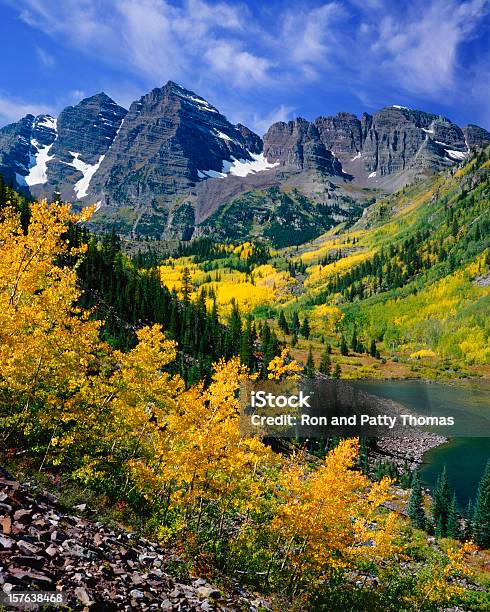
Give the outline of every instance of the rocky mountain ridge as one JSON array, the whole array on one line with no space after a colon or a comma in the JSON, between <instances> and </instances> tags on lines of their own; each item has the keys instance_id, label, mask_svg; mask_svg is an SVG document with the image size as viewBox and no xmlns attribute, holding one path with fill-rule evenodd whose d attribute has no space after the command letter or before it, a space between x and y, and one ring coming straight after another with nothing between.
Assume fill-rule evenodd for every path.
<instances>
[{"instance_id":1,"label":"rocky mountain ridge","mask_svg":"<svg viewBox=\"0 0 490 612\"><path fill-rule=\"evenodd\" d=\"M360 119L350 113L339 113L333 117L319 117L312 122L299 118L287 123L281 122L274 124L264 136L264 153L267 159L277 159L285 166L292 166L302 170L324 170L333 175L343 173L351 176L357 184L383 186L390 192L390 183L386 179L395 177L406 170L419 171L444 169L465 158L473 146L482 146L489 141L490 134L478 126L467 126L462 129L444 117L395 105L383 108L372 115L364 113ZM328 164L333 156L333 166Z\"/></svg>"},{"instance_id":2,"label":"rocky mountain ridge","mask_svg":"<svg viewBox=\"0 0 490 612\"><path fill-rule=\"evenodd\" d=\"M210 102L170 81L163 88L156 88L133 103L127 111L102 92L63 110L57 119L46 115L29 116L0 129L0 171L4 178L35 197L48 197L57 190L63 199L84 204L97 202L99 210L93 224L102 229L114 226L119 233L132 236L187 239L196 233L213 232L212 224L206 221L222 206L249 192L273 187L286 188L290 182L307 196L327 194L319 204L332 206L325 183L333 180L345 202L357 199L361 204L366 198L365 189L388 193L422 176L451 166L463 160L472 147L479 147L490 141L490 132L472 124L461 128L444 117L395 105L383 108L372 115L365 113L359 118L343 111L335 116L321 116L312 121L300 118L273 124L262 138L242 124L233 125Z\"/></svg>"}]
</instances>

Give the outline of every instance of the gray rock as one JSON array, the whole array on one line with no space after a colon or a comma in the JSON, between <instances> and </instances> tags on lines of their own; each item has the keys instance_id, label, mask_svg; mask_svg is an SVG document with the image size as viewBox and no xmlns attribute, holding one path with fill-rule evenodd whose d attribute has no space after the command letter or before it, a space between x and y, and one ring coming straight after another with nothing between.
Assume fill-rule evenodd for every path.
<instances>
[{"instance_id":1,"label":"gray rock","mask_svg":"<svg viewBox=\"0 0 490 612\"><path fill-rule=\"evenodd\" d=\"M197 593L200 598L203 599L207 599L211 598L216 599L221 597L221 595L220 591L209 586L199 586L197 589Z\"/></svg>"},{"instance_id":2,"label":"gray rock","mask_svg":"<svg viewBox=\"0 0 490 612\"><path fill-rule=\"evenodd\" d=\"M82 546L74 539L68 539L62 542L62 548L64 552L67 556L73 557L86 558L94 557L95 553L86 548Z\"/></svg>"}]
</instances>

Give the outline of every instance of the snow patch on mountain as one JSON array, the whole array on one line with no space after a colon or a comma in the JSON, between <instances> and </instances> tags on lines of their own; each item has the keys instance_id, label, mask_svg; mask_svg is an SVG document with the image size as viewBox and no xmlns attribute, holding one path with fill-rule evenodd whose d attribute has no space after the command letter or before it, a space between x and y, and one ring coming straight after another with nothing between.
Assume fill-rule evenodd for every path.
<instances>
[{"instance_id":1,"label":"snow patch on mountain","mask_svg":"<svg viewBox=\"0 0 490 612\"><path fill-rule=\"evenodd\" d=\"M32 140L32 145L36 148L37 152L33 155L30 155L29 173L24 178L26 185L31 186L39 184L43 184L47 182L47 164L54 156L48 155L52 145L42 147L36 140Z\"/></svg>"},{"instance_id":2,"label":"snow patch on mountain","mask_svg":"<svg viewBox=\"0 0 490 612\"><path fill-rule=\"evenodd\" d=\"M373 172L371 172L368 176L368 178L373 178L377 176L377 172L375 171Z\"/></svg>"},{"instance_id":3,"label":"snow patch on mountain","mask_svg":"<svg viewBox=\"0 0 490 612\"><path fill-rule=\"evenodd\" d=\"M274 163L268 162L263 153L258 154L250 153L252 160L238 159L232 157L232 161L223 160L223 172L238 176L244 177L251 173L255 173L271 169L279 165L279 162Z\"/></svg>"},{"instance_id":4,"label":"snow patch on mountain","mask_svg":"<svg viewBox=\"0 0 490 612\"><path fill-rule=\"evenodd\" d=\"M49 153L53 143L44 145L40 143L35 139L30 140L31 149L35 150L34 155L31 151L29 155L29 163L27 175L23 177L22 183L17 182L23 186L31 186L45 183L48 181L47 172L47 163L55 156L50 156ZM57 120L53 117L49 115L43 115L36 118L33 125L34 129L45 128L56 132L57 124Z\"/></svg>"},{"instance_id":5,"label":"snow patch on mountain","mask_svg":"<svg viewBox=\"0 0 490 612\"><path fill-rule=\"evenodd\" d=\"M70 153L74 158L71 164L73 167L81 172L83 176L74 186L75 193L78 198L82 198L87 195L90 182L93 176L99 167L105 155L101 155L97 163L93 164L89 164L79 159L80 153L70 151Z\"/></svg>"},{"instance_id":6,"label":"snow patch on mountain","mask_svg":"<svg viewBox=\"0 0 490 612\"><path fill-rule=\"evenodd\" d=\"M51 129L56 130L57 124L57 119L49 115L44 115L40 117L42 118L36 120L36 127L46 127Z\"/></svg>"},{"instance_id":7,"label":"snow patch on mountain","mask_svg":"<svg viewBox=\"0 0 490 612\"><path fill-rule=\"evenodd\" d=\"M208 102L203 98L196 96L190 95L190 93L187 93L182 90L174 92L181 98L193 104L199 108L199 110L204 110L209 112L218 113L218 110L215 108Z\"/></svg>"},{"instance_id":8,"label":"snow patch on mountain","mask_svg":"<svg viewBox=\"0 0 490 612\"><path fill-rule=\"evenodd\" d=\"M210 169L212 170L205 170L199 171L198 169L198 176L200 176L200 178L225 178L226 174L217 171Z\"/></svg>"},{"instance_id":9,"label":"snow patch on mountain","mask_svg":"<svg viewBox=\"0 0 490 612\"><path fill-rule=\"evenodd\" d=\"M231 137L224 133L214 128L213 128L212 132L219 138L226 141L230 141L233 142L233 140Z\"/></svg>"},{"instance_id":10,"label":"snow patch on mountain","mask_svg":"<svg viewBox=\"0 0 490 612\"><path fill-rule=\"evenodd\" d=\"M455 160L461 161L467 157L468 153L466 152L459 151L455 150L446 149L446 152L448 156Z\"/></svg>"},{"instance_id":11,"label":"snow patch on mountain","mask_svg":"<svg viewBox=\"0 0 490 612\"><path fill-rule=\"evenodd\" d=\"M252 159L251 160L241 159L237 159L231 155L231 160L223 160L222 165L222 172L218 172L214 170L198 170L197 173L199 178L225 178L229 175L244 177L252 173L260 172L271 169L279 165L279 162L275 163L268 162L263 153L257 154L249 153Z\"/></svg>"},{"instance_id":12,"label":"snow patch on mountain","mask_svg":"<svg viewBox=\"0 0 490 612\"><path fill-rule=\"evenodd\" d=\"M454 161L460 161L466 158L469 154L469 150L465 151L462 151L451 149L451 144L438 141L434 141L438 144L445 149L447 156Z\"/></svg>"}]
</instances>

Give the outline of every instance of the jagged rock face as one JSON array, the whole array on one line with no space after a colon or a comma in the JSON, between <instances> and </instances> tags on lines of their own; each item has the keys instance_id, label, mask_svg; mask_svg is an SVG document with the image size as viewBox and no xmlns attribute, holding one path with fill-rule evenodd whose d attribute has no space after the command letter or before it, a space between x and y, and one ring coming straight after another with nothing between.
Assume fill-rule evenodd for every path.
<instances>
[{"instance_id":1,"label":"jagged rock face","mask_svg":"<svg viewBox=\"0 0 490 612\"><path fill-rule=\"evenodd\" d=\"M299 169L303 169L303 147L310 123L306 120L301 118L296 119L288 122L278 122L273 124L264 136L264 154L267 159L273 159L279 161L282 165L294 167Z\"/></svg>"},{"instance_id":2,"label":"jagged rock face","mask_svg":"<svg viewBox=\"0 0 490 612\"><path fill-rule=\"evenodd\" d=\"M328 149L322 141L317 125L302 118L287 122L279 122L271 126L264 138L264 156L270 161L278 162L284 166L304 170L316 170L335 175L342 173L341 164Z\"/></svg>"},{"instance_id":3,"label":"jagged rock face","mask_svg":"<svg viewBox=\"0 0 490 612\"><path fill-rule=\"evenodd\" d=\"M339 174L338 166L318 163L318 155L313 154L309 160L303 153L309 148L318 153L320 146L332 153L341 163L344 171L360 181L376 180L414 168L421 170L437 170L464 158L468 151L463 130L444 117L398 106L389 106L371 115L364 113L360 121L354 114L340 113L333 117L318 117L313 123L300 119L286 123L280 122L273 125L264 137L264 154L269 161L279 161L282 165L315 170L328 168L331 174ZM467 128L470 138L482 144L485 139L485 130Z\"/></svg>"},{"instance_id":4,"label":"jagged rock face","mask_svg":"<svg viewBox=\"0 0 490 612\"><path fill-rule=\"evenodd\" d=\"M339 113L334 117L319 117L314 122L318 130L321 140L327 148L341 161L345 161L358 153L362 146L362 128L361 123L357 117L349 113Z\"/></svg>"},{"instance_id":5,"label":"jagged rock face","mask_svg":"<svg viewBox=\"0 0 490 612\"><path fill-rule=\"evenodd\" d=\"M223 162L232 158L252 161L250 152L261 152L261 140L244 126L235 127L209 103L195 94L170 82L163 88L154 90L132 104L121 129L94 179L92 190L102 194L106 203L116 202L120 205L146 206L150 200L157 207L170 204L176 195L194 186L199 180L218 176L223 173Z\"/></svg>"},{"instance_id":6,"label":"jagged rock face","mask_svg":"<svg viewBox=\"0 0 490 612\"><path fill-rule=\"evenodd\" d=\"M0 129L0 171L5 181L15 183L16 179L16 175L22 175L29 163L30 141L32 133L32 124L34 120L34 115L27 115L18 122L5 126Z\"/></svg>"},{"instance_id":7,"label":"jagged rock face","mask_svg":"<svg viewBox=\"0 0 490 612\"><path fill-rule=\"evenodd\" d=\"M246 148L250 153L260 154L263 150L263 146L262 139L258 135L242 124L238 123L235 128L240 132L244 140Z\"/></svg>"},{"instance_id":8,"label":"jagged rock face","mask_svg":"<svg viewBox=\"0 0 490 612\"><path fill-rule=\"evenodd\" d=\"M405 110L390 107L373 114L373 120L361 152L366 154L364 161L364 168L367 173L375 172L382 176L403 170L408 162L414 157L426 138L425 133L415 123Z\"/></svg>"},{"instance_id":9,"label":"jagged rock face","mask_svg":"<svg viewBox=\"0 0 490 612\"><path fill-rule=\"evenodd\" d=\"M66 108L57 120L48 115L27 116L17 123L0 129L0 169L6 178L14 178L17 186L35 196L50 196L54 190L59 189L63 198L70 200L76 199L86 196L91 177L111 145L127 111L119 106L105 94L101 93L86 99L75 106Z\"/></svg>"},{"instance_id":10,"label":"jagged rock face","mask_svg":"<svg viewBox=\"0 0 490 612\"><path fill-rule=\"evenodd\" d=\"M71 151L80 154L80 159L89 164L95 164L102 155L106 154L127 112L124 108L118 105L108 96L104 92L83 100L75 106L70 106L64 109L58 117L57 126L58 135L50 153L61 159L73 156L68 153Z\"/></svg>"},{"instance_id":11,"label":"jagged rock face","mask_svg":"<svg viewBox=\"0 0 490 612\"><path fill-rule=\"evenodd\" d=\"M87 195L89 184L92 176L112 144L118 130L127 112L103 92L81 101L78 105L68 107L61 112L57 122L57 136L49 152L51 158L47 164L47 181L30 190L36 195L43 195L52 192L55 187L59 189L63 197L70 200L82 198Z\"/></svg>"},{"instance_id":12,"label":"jagged rock face","mask_svg":"<svg viewBox=\"0 0 490 612\"><path fill-rule=\"evenodd\" d=\"M462 129L464 135L468 146L470 147L482 147L490 143L490 132L478 126L473 124L469 124Z\"/></svg>"}]
</instances>

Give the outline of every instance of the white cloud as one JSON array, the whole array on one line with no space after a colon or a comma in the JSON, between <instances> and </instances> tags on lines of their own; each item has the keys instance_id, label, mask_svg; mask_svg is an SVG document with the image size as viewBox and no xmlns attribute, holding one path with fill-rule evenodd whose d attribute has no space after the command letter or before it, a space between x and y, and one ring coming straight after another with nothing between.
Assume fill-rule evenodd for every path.
<instances>
[{"instance_id":1,"label":"white cloud","mask_svg":"<svg viewBox=\"0 0 490 612\"><path fill-rule=\"evenodd\" d=\"M259 134L263 135L273 123L280 122L286 122L292 119L294 108L286 105L280 105L272 110L264 116L254 113L250 120L250 127Z\"/></svg>"},{"instance_id":2,"label":"white cloud","mask_svg":"<svg viewBox=\"0 0 490 612\"><path fill-rule=\"evenodd\" d=\"M235 44L227 42L222 42L210 48L206 51L205 56L206 60L216 73L227 78L231 78L234 83L240 85L250 85L251 82L260 82L268 80L268 72L272 65L270 61L242 50Z\"/></svg>"},{"instance_id":3,"label":"white cloud","mask_svg":"<svg viewBox=\"0 0 490 612\"><path fill-rule=\"evenodd\" d=\"M489 14L490 0L413 0L409 3L384 0L326 0L321 4L279 2L272 7L265 5L251 10L246 3L235 0L107 0L2 0L18 10L22 20L53 38L57 44L69 45L114 67L125 74L121 83L114 83L115 99L126 105L146 90L172 79L196 91L233 116L250 98L257 91L264 107L264 100L272 106L292 98L297 105L299 97L313 82L323 93L362 98L369 109L395 99L402 104L415 100L423 106L429 101L456 103L458 96L473 94L480 105L486 105L485 92L471 67L475 60L461 54L462 46L484 30L483 19ZM259 131L266 124L250 110L246 115ZM488 47L480 51L484 63L489 63ZM289 108L278 106L286 117Z\"/></svg>"},{"instance_id":4,"label":"white cloud","mask_svg":"<svg viewBox=\"0 0 490 612\"><path fill-rule=\"evenodd\" d=\"M212 3L201 0L185 0L180 6L164 0L108 0L102 4L93 0L64 0L63 4L53 0L9 0L13 5L22 6L20 16L28 24L87 53L103 58L114 65L130 69L139 76L144 76L160 83L168 79L185 80L195 76L204 65L219 77L237 70L243 71L245 79L262 80L270 65L269 60L246 48L239 39L243 34L249 13L246 5L236 5L225 2ZM240 80L235 71L236 81Z\"/></svg>"},{"instance_id":5,"label":"white cloud","mask_svg":"<svg viewBox=\"0 0 490 612\"><path fill-rule=\"evenodd\" d=\"M41 65L45 68L50 68L54 66L55 62L54 57L48 53L48 52L43 49L39 47L36 47L36 53L38 57L38 59Z\"/></svg>"},{"instance_id":6,"label":"white cloud","mask_svg":"<svg viewBox=\"0 0 490 612\"><path fill-rule=\"evenodd\" d=\"M439 95L453 87L455 75L458 65L458 48L461 43L468 41L489 6L487 0L472 0L463 4L450 0L434 0L427 3L416 3L406 16L387 15L381 19L372 48L374 61L377 56L380 61L380 68L390 75L393 82L398 82L409 92L418 94Z\"/></svg>"},{"instance_id":7,"label":"white cloud","mask_svg":"<svg viewBox=\"0 0 490 612\"><path fill-rule=\"evenodd\" d=\"M53 108L49 105L33 103L28 102L7 96L2 96L0 93L0 125L4 125L10 123L18 121L20 117L22 117L28 114L36 115L41 114L53 114Z\"/></svg>"},{"instance_id":8,"label":"white cloud","mask_svg":"<svg viewBox=\"0 0 490 612\"><path fill-rule=\"evenodd\" d=\"M301 65L307 66L322 65L326 63L333 53L337 52L336 46L340 29L336 27L338 21L346 18L346 12L342 6L335 1L310 10L302 10L297 8L293 11L289 11L284 15L283 36L288 43L286 48L290 50L290 58Z\"/></svg>"}]
</instances>

